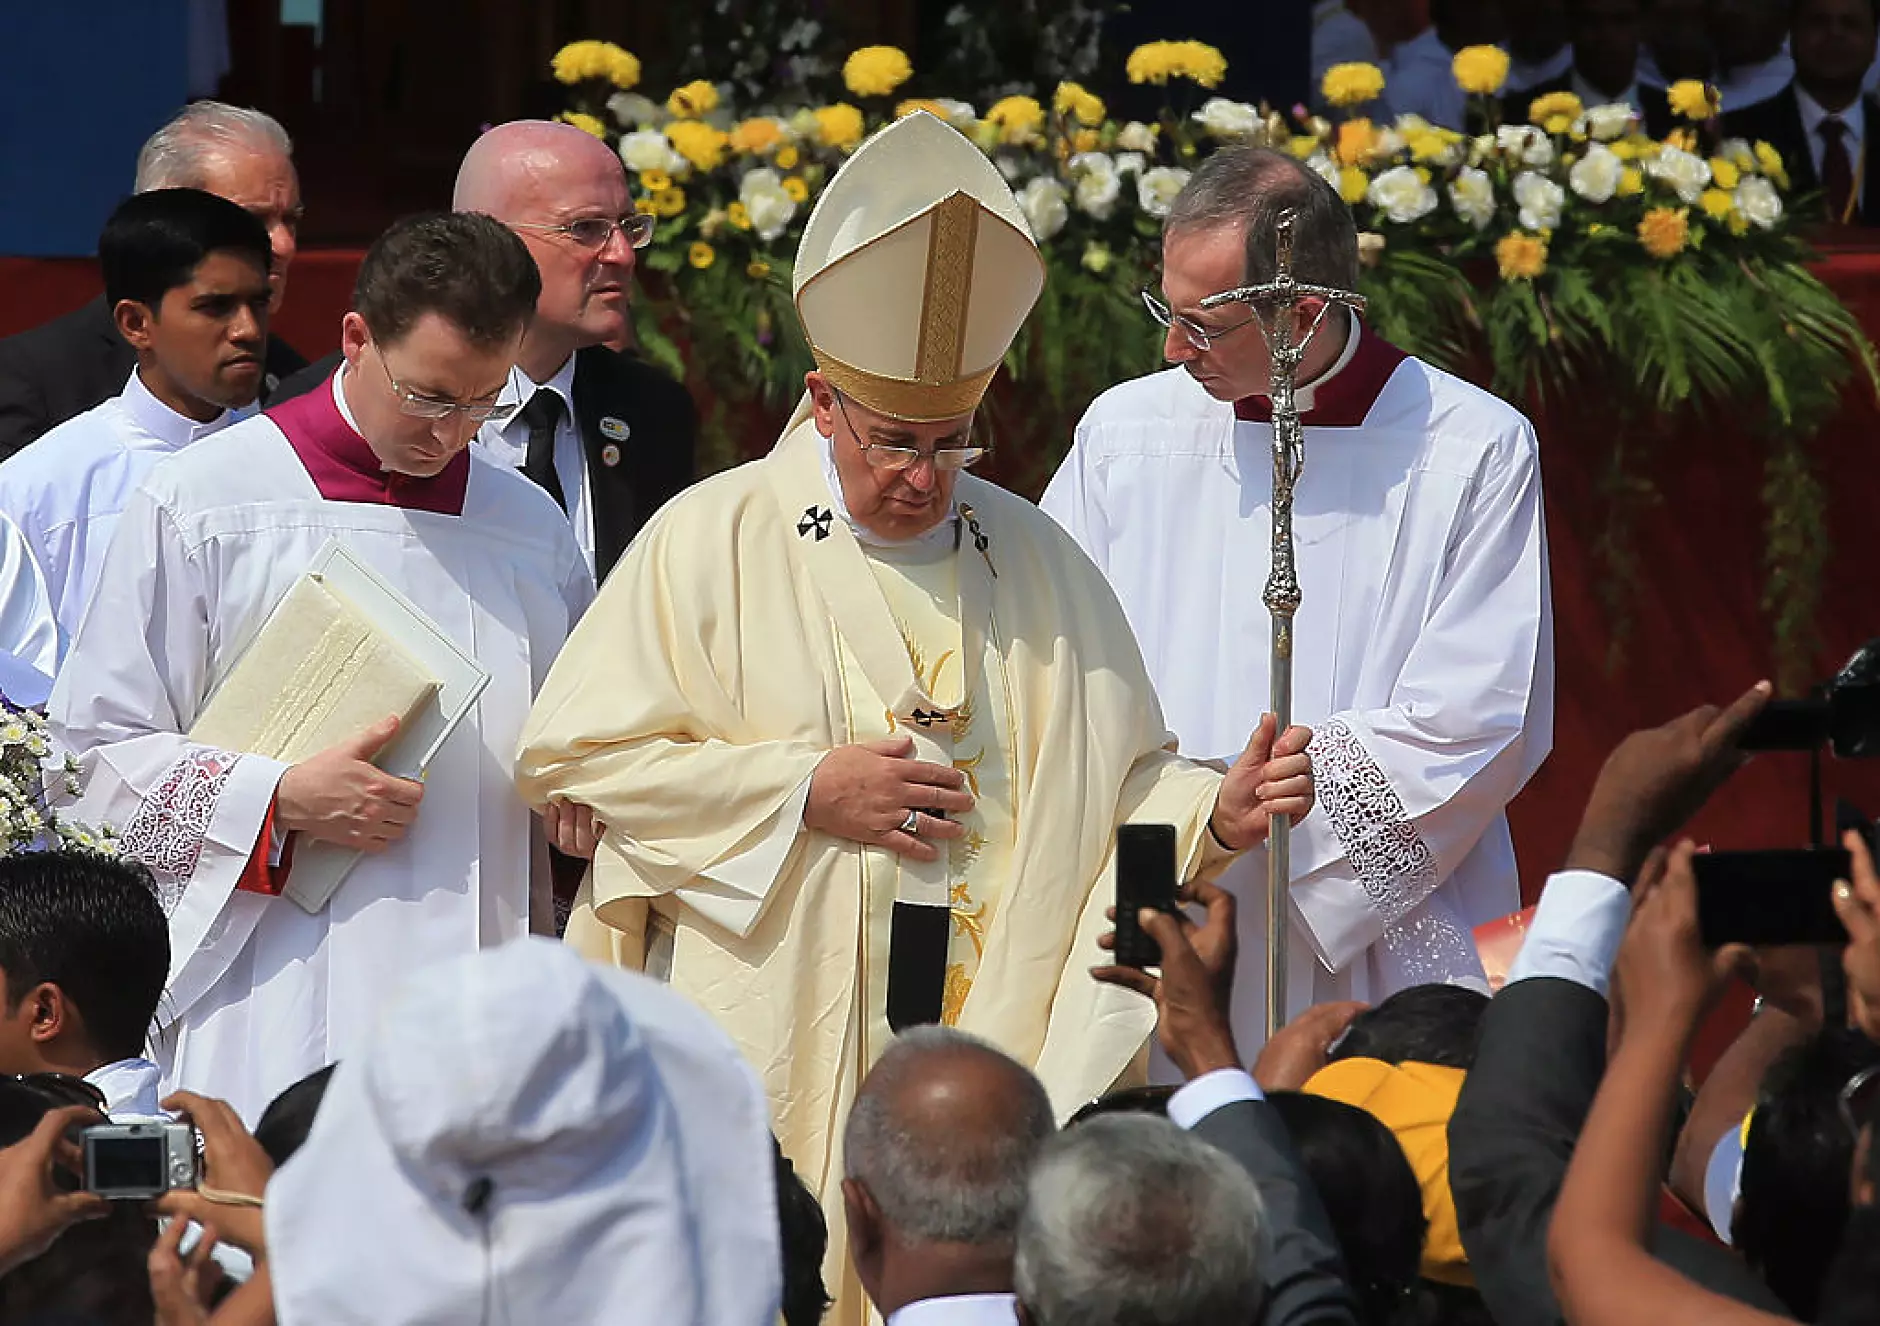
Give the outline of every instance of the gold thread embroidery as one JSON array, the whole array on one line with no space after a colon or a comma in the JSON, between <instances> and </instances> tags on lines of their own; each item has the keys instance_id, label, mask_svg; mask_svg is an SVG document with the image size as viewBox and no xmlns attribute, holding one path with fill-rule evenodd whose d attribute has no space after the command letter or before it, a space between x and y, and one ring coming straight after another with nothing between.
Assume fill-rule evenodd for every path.
<instances>
[{"instance_id":1,"label":"gold thread embroidery","mask_svg":"<svg viewBox=\"0 0 1880 1326\"><path fill-rule=\"evenodd\" d=\"M915 372L916 381L937 385L951 383L960 377L976 253L980 204L963 192L956 192L933 208Z\"/></svg>"},{"instance_id":2,"label":"gold thread embroidery","mask_svg":"<svg viewBox=\"0 0 1880 1326\"><path fill-rule=\"evenodd\" d=\"M953 768L965 774L968 787L976 799L980 794L980 786L978 771L986 756L986 751L982 749L971 757L954 760Z\"/></svg>"},{"instance_id":3,"label":"gold thread embroidery","mask_svg":"<svg viewBox=\"0 0 1880 1326\"><path fill-rule=\"evenodd\" d=\"M963 964L949 964L946 972L941 1019L943 1025L950 1027L957 1026L964 1004L972 989L973 979L967 975Z\"/></svg>"}]
</instances>

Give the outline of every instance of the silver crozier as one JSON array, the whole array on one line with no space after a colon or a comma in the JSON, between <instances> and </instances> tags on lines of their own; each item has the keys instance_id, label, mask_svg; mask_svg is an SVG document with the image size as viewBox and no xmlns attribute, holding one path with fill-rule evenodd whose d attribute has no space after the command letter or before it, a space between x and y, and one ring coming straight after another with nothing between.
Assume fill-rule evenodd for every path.
<instances>
[{"instance_id":1,"label":"silver crozier","mask_svg":"<svg viewBox=\"0 0 1880 1326\"><path fill-rule=\"evenodd\" d=\"M1262 598L1271 618L1270 709L1282 734L1291 723L1294 619L1302 597L1297 575L1293 529L1293 497L1305 463L1302 426L1294 395L1298 368L1331 308L1341 306L1361 313L1365 300L1355 292L1296 281L1292 261L1295 214L1287 211L1277 221L1274 277L1268 282L1219 293L1200 302L1203 309L1234 303L1249 304L1261 327L1271 354L1270 384L1273 464L1271 569ZM1290 822L1283 816L1272 821L1268 843L1268 877L1266 901L1266 1029L1269 1039L1286 1022L1287 960L1289 928ZM1317 302L1317 310L1301 331L1300 309L1307 301Z\"/></svg>"}]
</instances>

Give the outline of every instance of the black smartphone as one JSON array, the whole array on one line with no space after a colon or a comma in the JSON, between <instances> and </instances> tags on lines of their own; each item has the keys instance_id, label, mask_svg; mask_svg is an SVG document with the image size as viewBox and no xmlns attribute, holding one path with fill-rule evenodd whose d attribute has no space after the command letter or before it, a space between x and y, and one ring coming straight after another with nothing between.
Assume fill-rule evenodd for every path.
<instances>
[{"instance_id":1,"label":"black smartphone","mask_svg":"<svg viewBox=\"0 0 1880 1326\"><path fill-rule=\"evenodd\" d=\"M1731 942L1758 945L1844 945L1848 938L1832 906L1833 883L1849 877L1850 854L1839 847L1702 853L1692 859L1698 891L1698 921L1704 944L1715 949Z\"/></svg>"},{"instance_id":2,"label":"black smartphone","mask_svg":"<svg viewBox=\"0 0 1880 1326\"><path fill-rule=\"evenodd\" d=\"M1170 824L1124 824L1117 828L1115 855L1115 893L1116 913L1114 958L1118 964L1141 969L1159 965L1162 958L1158 942L1139 927L1137 913L1145 907L1172 913L1178 910L1176 899L1176 829Z\"/></svg>"}]
</instances>

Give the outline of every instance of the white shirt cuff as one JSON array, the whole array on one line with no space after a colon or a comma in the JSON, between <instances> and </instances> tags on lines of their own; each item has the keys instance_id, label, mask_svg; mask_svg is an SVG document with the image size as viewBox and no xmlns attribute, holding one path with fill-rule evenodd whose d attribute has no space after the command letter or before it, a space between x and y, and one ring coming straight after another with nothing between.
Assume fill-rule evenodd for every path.
<instances>
[{"instance_id":1,"label":"white shirt cuff","mask_svg":"<svg viewBox=\"0 0 1880 1326\"><path fill-rule=\"evenodd\" d=\"M1622 883L1594 871L1571 870L1557 873L1548 880L1520 950L1507 975L1508 984L1534 977L1554 977L1579 983L1603 997L1608 995L1610 974L1631 913L1630 893Z\"/></svg>"},{"instance_id":2,"label":"white shirt cuff","mask_svg":"<svg viewBox=\"0 0 1880 1326\"><path fill-rule=\"evenodd\" d=\"M1739 1194L1743 1151L1742 1137L1743 1125L1740 1121L1720 1138L1707 1165L1704 1188L1705 1214L1713 1230L1724 1244L1731 1245L1734 1204Z\"/></svg>"},{"instance_id":3,"label":"white shirt cuff","mask_svg":"<svg viewBox=\"0 0 1880 1326\"><path fill-rule=\"evenodd\" d=\"M1166 1109L1168 1118L1182 1129L1191 1129L1203 1119L1227 1105L1239 1102L1264 1100L1264 1094L1250 1074L1242 1068L1223 1068L1212 1071L1192 1080L1170 1097Z\"/></svg>"}]
</instances>

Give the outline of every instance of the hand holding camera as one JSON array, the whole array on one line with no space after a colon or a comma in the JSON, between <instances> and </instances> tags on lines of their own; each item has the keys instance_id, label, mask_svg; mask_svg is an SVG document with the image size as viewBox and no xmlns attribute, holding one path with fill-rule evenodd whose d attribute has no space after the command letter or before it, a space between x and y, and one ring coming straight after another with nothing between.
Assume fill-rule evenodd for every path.
<instances>
[{"instance_id":1,"label":"hand holding camera","mask_svg":"<svg viewBox=\"0 0 1880 1326\"><path fill-rule=\"evenodd\" d=\"M33 1132L18 1144L0 1150L0 1275L44 1253L68 1227L78 1222L101 1217L109 1211L108 1201L92 1192L72 1191L70 1184L61 1182L57 1171L77 1174L82 1164L78 1146L67 1136L68 1131L98 1118L96 1111L86 1106L69 1106L48 1111Z\"/></svg>"},{"instance_id":2,"label":"hand holding camera","mask_svg":"<svg viewBox=\"0 0 1880 1326\"><path fill-rule=\"evenodd\" d=\"M260 1261L266 1254L266 1238L261 1200L274 1165L226 1102L181 1091L163 1101L164 1108L183 1112L202 1139L201 1183L161 1194L153 1205L157 1214L183 1218L214 1229L222 1241L241 1249Z\"/></svg>"}]
</instances>

